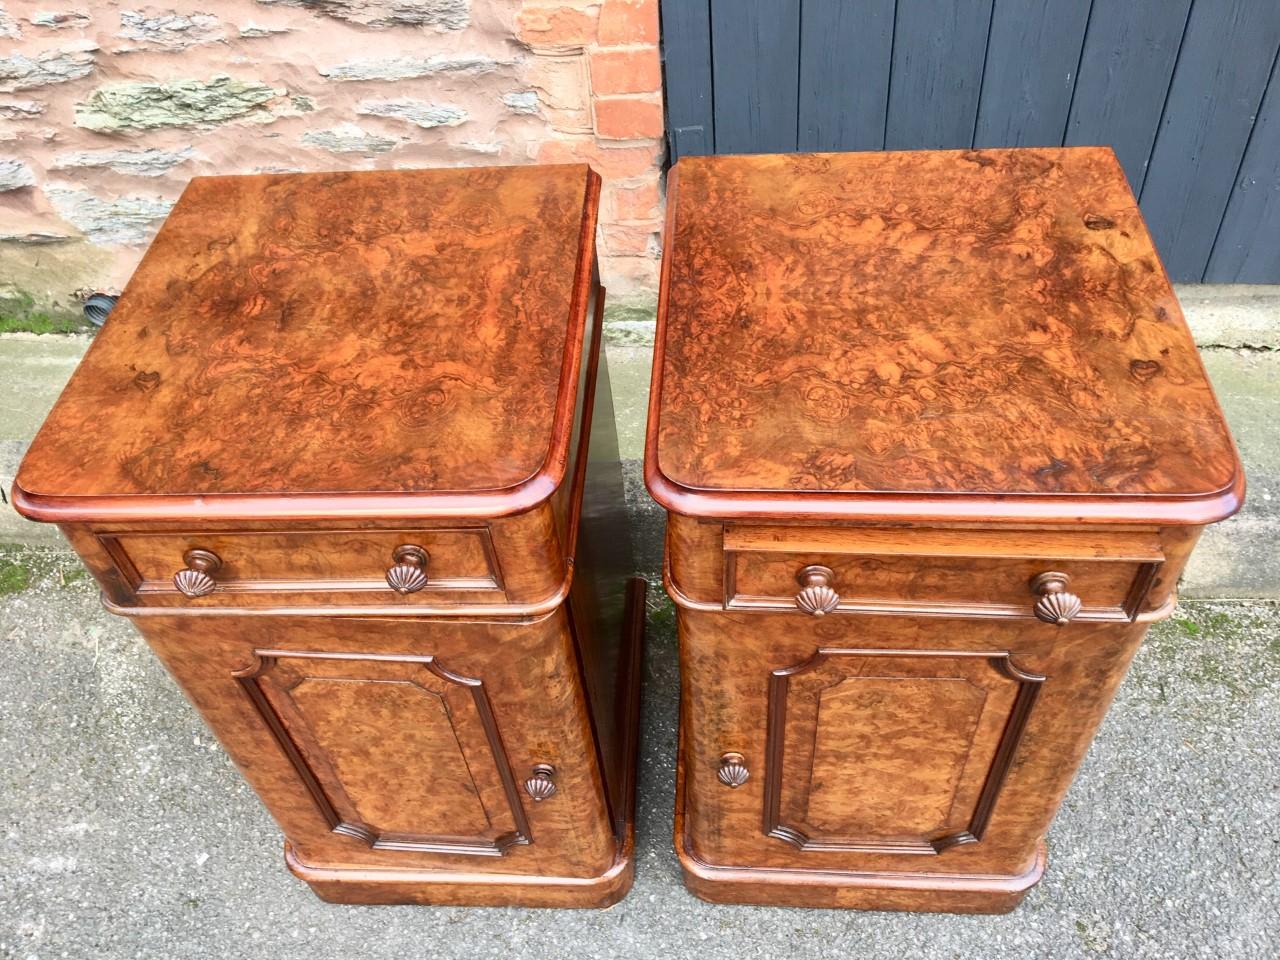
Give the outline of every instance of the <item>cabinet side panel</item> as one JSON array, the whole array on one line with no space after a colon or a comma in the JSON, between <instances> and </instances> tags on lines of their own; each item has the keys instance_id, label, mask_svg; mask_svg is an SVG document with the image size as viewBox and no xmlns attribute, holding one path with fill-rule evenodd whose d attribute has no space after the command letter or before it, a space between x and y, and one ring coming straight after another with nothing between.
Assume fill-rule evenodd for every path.
<instances>
[{"instance_id":1,"label":"cabinet side panel","mask_svg":"<svg viewBox=\"0 0 1280 960\"><path fill-rule=\"evenodd\" d=\"M575 555L571 612L604 769L614 821L620 830L631 808L634 775L627 767L634 760L627 741L630 720L625 711L632 699L628 694L634 680L625 656L623 630L628 581L634 570L607 359L603 349L599 349L584 483Z\"/></svg>"}]
</instances>

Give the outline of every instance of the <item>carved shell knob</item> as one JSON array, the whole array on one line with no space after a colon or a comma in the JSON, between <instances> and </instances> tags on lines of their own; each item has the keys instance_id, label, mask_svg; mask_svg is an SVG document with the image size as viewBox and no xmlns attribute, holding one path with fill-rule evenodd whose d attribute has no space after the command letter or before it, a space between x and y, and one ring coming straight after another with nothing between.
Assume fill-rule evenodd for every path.
<instances>
[{"instance_id":1,"label":"carved shell knob","mask_svg":"<svg viewBox=\"0 0 1280 960\"><path fill-rule=\"evenodd\" d=\"M749 778L750 774L742 754L734 752L728 752L721 756L717 775L720 782L732 789L736 789L745 783Z\"/></svg>"},{"instance_id":2,"label":"carved shell knob","mask_svg":"<svg viewBox=\"0 0 1280 960\"><path fill-rule=\"evenodd\" d=\"M1038 575L1031 581L1031 591L1039 596L1034 607L1035 616L1043 622L1060 626L1069 622L1081 612L1082 604L1080 597L1065 590L1071 581L1069 575L1057 572L1046 572Z\"/></svg>"},{"instance_id":3,"label":"carved shell knob","mask_svg":"<svg viewBox=\"0 0 1280 960\"><path fill-rule=\"evenodd\" d=\"M540 802L549 798L557 792L557 786L554 781L555 769L551 764L536 764L532 770L532 776L524 782L524 788L527 794L536 802Z\"/></svg>"},{"instance_id":4,"label":"carved shell knob","mask_svg":"<svg viewBox=\"0 0 1280 960\"><path fill-rule=\"evenodd\" d=\"M185 568L174 575L173 580L175 587L188 598L199 598L214 592L217 584L211 575L221 567L221 559L211 551L196 548L188 550L184 555Z\"/></svg>"},{"instance_id":5,"label":"carved shell knob","mask_svg":"<svg viewBox=\"0 0 1280 960\"><path fill-rule=\"evenodd\" d=\"M387 570L386 581L391 588L402 595L419 591L425 587L428 581L426 570L429 555L421 547L413 545L402 545L397 547L393 553L394 565Z\"/></svg>"},{"instance_id":6,"label":"carved shell knob","mask_svg":"<svg viewBox=\"0 0 1280 960\"><path fill-rule=\"evenodd\" d=\"M796 577L802 588L796 596L795 601L797 608L804 612L817 617L823 616L835 609L840 599L838 593L830 586L835 574L830 568L819 565L810 565L803 568Z\"/></svg>"}]
</instances>

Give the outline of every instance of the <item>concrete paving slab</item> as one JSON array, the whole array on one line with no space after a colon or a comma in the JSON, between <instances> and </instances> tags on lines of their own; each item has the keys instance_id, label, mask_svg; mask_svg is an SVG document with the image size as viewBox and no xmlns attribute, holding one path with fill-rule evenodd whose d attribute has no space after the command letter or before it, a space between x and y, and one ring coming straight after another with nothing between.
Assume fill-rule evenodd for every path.
<instances>
[{"instance_id":1,"label":"concrete paving slab","mask_svg":"<svg viewBox=\"0 0 1280 960\"><path fill-rule=\"evenodd\" d=\"M51 408L91 341L88 336L74 336L10 334L0 337L0 440L30 440Z\"/></svg>"},{"instance_id":2,"label":"concrete paving slab","mask_svg":"<svg viewBox=\"0 0 1280 960\"><path fill-rule=\"evenodd\" d=\"M1177 284L1175 290L1197 343L1203 346L1251 347L1273 349L1280 348L1280 285L1229 285Z\"/></svg>"},{"instance_id":3,"label":"concrete paving slab","mask_svg":"<svg viewBox=\"0 0 1280 960\"><path fill-rule=\"evenodd\" d=\"M617 426L620 454L623 459L643 460L643 453L652 358L652 345L637 345L608 342L606 347Z\"/></svg>"},{"instance_id":4,"label":"concrete paving slab","mask_svg":"<svg viewBox=\"0 0 1280 960\"><path fill-rule=\"evenodd\" d=\"M1280 598L1280 565L1275 556L1280 537L1280 400L1280 352L1205 347L1200 352L1245 464L1247 487L1245 507L1234 518L1206 529L1185 571L1179 591L1187 598Z\"/></svg>"},{"instance_id":5,"label":"concrete paving slab","mask_svg":"<svg viewBox=\"0 0 1280 960\"><path fill-rule=\"evenodd\" d=\"M278 830L131 626L103 612L92 585L66 550L0 548L0 581L12 591L0 595L0 772L0 958L331 960L354 958L686 958L736 960L755 958L1058 960L1206 957L1247 960L1272 957L1280 916L1280 798L1274 785L1280 746L1280 606L1238 603L1184 605L1144 646L1052 830L1048 874L1017 912L1005 917L966 917L712 906L684 892L671 844L678 677L673 611L656 588L651 594L639 800L638 880L628 899L606 912L325 905L285 871ZM5 572L17 565L27 572L25 588Z\"/></svg>"}]
</instances>

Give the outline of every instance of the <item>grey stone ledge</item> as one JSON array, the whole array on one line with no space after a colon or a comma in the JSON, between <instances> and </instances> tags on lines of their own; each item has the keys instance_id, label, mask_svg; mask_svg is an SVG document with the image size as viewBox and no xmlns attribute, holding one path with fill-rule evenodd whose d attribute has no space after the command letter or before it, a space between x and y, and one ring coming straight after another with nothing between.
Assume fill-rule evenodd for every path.
<instances>
[{"instance_id":1,"label":"grey stone ledge","mask_svg":"<svg viewBox=\"0 0 1280 960\"><path fill-rule=\"evenodd\" d=\"M319 73L328 80L339 82L378 80L399 80L412 79L439 74L453 74L476 75L489 73L511 63L480 55L456 56L437 55L429 57L411 57L407 56L348 61L331 66L318 68Z\"/></svg>"},{"instance_id":2,"label":"grey stone ledge","mask_svg":"<svg viewBox=\"0 0 1280 960\"><path fill-rule=\"evenodd\" d=\"M51 50L32 58L20 53L0 58L0 92L11 92L47 86L83 78L93 71L95 64L94 50L97 46L90 45L77 49Z\"/></svg>"},{"instance_id":3,"label":"grey stone ledge","mask_svg":"<svg viewBox=\"0 0 1280 960\"><path fill-rule=\"evenodd\" d=\"M36 183L34 173L26 163L15 159L7 158L0 158L0 193L7 192L32 186Z\"/></svg>"},{"instance_id":4,"label":"grey stone ledge","mask_svg":"<svg viewBox=\"0 0 1280 960\"><path fill-rule=\"evenodd\" d=\"M462 30L470 24L470 0L257 0L267 6L302 7L319 14L376 29L385 29L397 27L433 27L444 30Z\"/></svg>"},{"instance_id":5,"label":"grey stone ledge","mask_svg":"<svg viewBox=\"0 0 1280 960\"><path fill-rule=\"evenodd\" d=\"M356 109L357 114L402 120L427 129L443 126L456 126L468 120L468 113L460 107L452 104L434 104L419 100L405 99L395 100L368 100L360 102Z\"/></svg>"},{"instance_id":6,"label":"grey stone ledge","mask_svg":"<svg viewBox=\"0 0 1280 960\"><path fill-rule=\"evenodd\" d=\"M194 126L219 123L257 113L265 114L264 105L287 92L262 82L240 80L220 74L208 80L181 80L115 83L96 88L86 102L77 104L75 109L76 125L97 132L110 133L133 129Z\"/></svg>"},{"instance_id":7,"label":"grey stone ledge","mask_svg":"<svg viewBox=\"0 0 1280 960\"><path fill-rule=\"evenodd\" d=\"M399 144L397 140L365 131L356 124L346 123L330 129L309 131L302 135L302 142L335 153L353 153L376 154L388 152Z\"/></svg>"},{"instance_id":8,"label":"grey stone ledge","mask_svg":"<svg viewBox=\"0 0 1280 960\"><path fill-rule=\"evenodd\" d=\"M61 170L80 168L99 168L130 175L150 177L162 176L171 169L195 156L195 151L188 146L174 151L167 151L154 148L140 149L110 149L83 151L58 155L54 160L54 169Z\"/></svg>"},{"instance_id":9,"label":"grey stone ledge","mask_svg":"<svg viewBox=\"0 0 1280 960\"><path fill-rule=\"evenodd\" d=\"M152 225L166 217L174 201L158 196L131 196L103 199L84 189L68 185L50 185L45 188L45 193L61 217L80 229L92 243L104 244L139 245L148 239Z\"/></svg>"}]
</instances>

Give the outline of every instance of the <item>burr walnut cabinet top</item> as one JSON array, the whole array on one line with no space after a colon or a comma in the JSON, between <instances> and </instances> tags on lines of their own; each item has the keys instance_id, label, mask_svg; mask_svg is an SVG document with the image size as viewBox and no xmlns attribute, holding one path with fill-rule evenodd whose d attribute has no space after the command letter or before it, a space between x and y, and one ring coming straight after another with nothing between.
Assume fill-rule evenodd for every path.
<instances>
[{"instance_id":1,"label":"burr walnut cabinet top","mask_svg":"<svg viewBox=\"0 0 1280 960\"><path fill-rule=\"evenodd\" d=\"M369 515L500 515L538 504L563 482L570 446L589 301L599 178L584 165L196 178L181 197L35 440L16 479L15 497L24 514L51 520Z\"/></svg>"},{"instance_id":2,"label":"burr walnut cabinet top","mask_svg":"<svg viewBox=\"0 0 1280 960\"><path fill-rule=\"evenodd\" d=\"M1243 470L1180 310L1120 167L1109 148L1072 148L685 158L672 170L646 462L649 488L665 507L686 514L839 517L1205 523L1233 513L1243 497Z\"/></svg>"}]
</instances>

